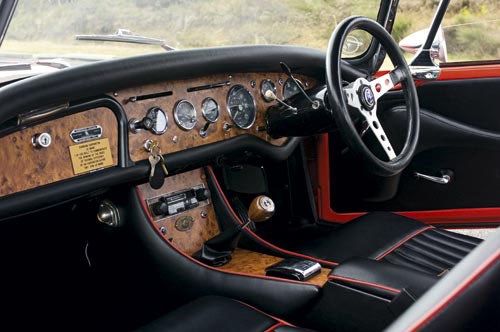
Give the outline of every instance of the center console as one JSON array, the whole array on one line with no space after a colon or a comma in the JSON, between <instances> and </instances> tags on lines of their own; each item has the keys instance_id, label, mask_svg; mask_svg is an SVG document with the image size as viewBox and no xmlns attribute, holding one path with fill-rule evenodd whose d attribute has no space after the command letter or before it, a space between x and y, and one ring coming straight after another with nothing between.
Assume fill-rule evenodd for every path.
<instances>
[{"instance_id":1,"label":"center console","mask_svg":"<svg viewBox=\"0 0 500 332\"><path fill-rule=\"evenodd\" d=\"M149 252L165 269L165 279L175 277L167 280L185 293L188 288L193 298L209 293L241 299L259 306L275 314L290 318L294 313L301 312L295 323L326 331L339 329L357 331L383 330L418 298L437 282L437 277L389 263L367 259L354 258L333 266L324 264L319 260L279 248L261 238L247 226L270 218L272 214L265 207L274 204L263 196L256 197L247 211L234 210L222 191L212 170L202 168L167 177L163 186L157 190L151 188L148 183L137 186L136 195L143 212L154 229L156 236L144 229L144 223L136 222L138 233L149 234L143 238L149 246L154 242L155 249ZM215 243L224 244L214 249L227 249L231 257L220 264L212 264L200 258L199 254L206 245ZM308 269L319 263L323 265L310 278L303 280L302 274L309 274ZM232 239L238 240L240 235L252 241L253 245L248 246L249 240L233 246ZM295 258L292 265L285 260ZM231 240L224 242L225 236Z\"/></svg>"},{"instance_id":2,"label":"center console","mask_svg":"<svg viewBox=\"0 0 500 332\"><path fill-rule=\"evenodd\" d=\"M155 191L148 183L138 185L137 190L146 207L154 225L166 241L176 249L186 255L199 259L199 253L206 243L222 237L231 231L231 223L219 221L213 200L218 198L216 192L213 199L205 170L201 168L195 170L172 176L166 178L163 186ZM216 268L222 271L241 275L264 277L286 281L292 280L300 281L300 279L284 274L265 272L270 267L285 260L286 256L282 257L237 247L231 249L230 261ZM266 200L264 196L258 196L252 203L248 212L250 222L256 222L268 220L273 215L266 212L265 208L272 204L272 200ZM303 281L306 283L321 286L325 284L331 269L320 267L319 272ZM205 261L201 260L200 264L209 264ZM239 229L244 228L240 224Z\"/></svg>"}]
</instances>

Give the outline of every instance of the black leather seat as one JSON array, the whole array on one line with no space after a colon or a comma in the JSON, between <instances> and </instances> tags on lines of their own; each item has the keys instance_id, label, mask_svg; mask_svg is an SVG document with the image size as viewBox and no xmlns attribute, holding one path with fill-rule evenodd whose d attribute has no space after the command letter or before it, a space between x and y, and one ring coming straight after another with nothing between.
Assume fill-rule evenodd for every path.
<instances>
[{"instance_id":1,"label":"black leather seat","mask_svg":"<svg viewBox=\"0 0 500 332\"><path fill-rule=\"evenodd\" d=\"M367 214L348 223L325 235L307 240L288 249L319 259L335 263L340 263L350 258L358 257L384 261L439 276L444 274L453 267L483 240L438 229L415 220L395 214L383 212L376 212Z\"/></svg>"},{"instance_id":2,"label":"black leather seat","mask_svg":"<svg viewBox=\"0 0 500 332\"><path fill-rule=\"evenodd\" d=\"M262 332L266 331L285 332L306 332L310 330L295 327L284 321L266 314L257 309L238 301L218 296L206 296L198 299L156 320L140 329L140 331L154 332L157 331L184 332L188 331L205 332L222 331L229 332L233 331L238 332Z\"/></svg>"}]
</instances>

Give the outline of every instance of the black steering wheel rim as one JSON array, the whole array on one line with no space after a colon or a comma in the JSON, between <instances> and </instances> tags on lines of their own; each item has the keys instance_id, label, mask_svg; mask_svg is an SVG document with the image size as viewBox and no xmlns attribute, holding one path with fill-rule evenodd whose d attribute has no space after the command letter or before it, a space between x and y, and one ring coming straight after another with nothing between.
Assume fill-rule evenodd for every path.
<instances>
[{"instance_id":1,"label":"black steering wheel rim","mask_svg":"<svg viewBox=\"0 0 500 332\"><path fill-rule=\"evenodd\" d=\"M392 37L378 22L365 17L353 16L344 20L336 27L330 39L326 59L326 71L328 95L333 116L345 142L355 154L362 159L369 172L377 175L386 177L395 175L403 171L411 161L415 153L418 141L420 127L418 95L408 64L398 46ZM351 31L360 29L366 31L381 43L396 68L393 72L399 74L398 80L401 84L407 108L407 115L408 130L402 150L393 160L385 161L374 155L364 143L351 118L341 75L341 63L342 47L347 36Z\"/></svg>"}]
</instances>

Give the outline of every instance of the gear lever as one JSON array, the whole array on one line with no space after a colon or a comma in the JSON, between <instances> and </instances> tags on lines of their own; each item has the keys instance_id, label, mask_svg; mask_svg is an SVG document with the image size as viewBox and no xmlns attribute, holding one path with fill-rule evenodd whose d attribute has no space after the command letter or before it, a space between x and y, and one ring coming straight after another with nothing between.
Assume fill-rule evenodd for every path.
<instances>
[{"instance_id":1,"label":"gear lever","mask_svg":"<svg viewBox=\"0 0 500 332\"><path fill-rule=\"evenodd\" d=\"M255 198L251 203L248 212L247 220L236 228L227 230L221 233L215 237L205 242L201 250L194 254L193 257L207 264L215 266L221 266L227 264L232 258L232 253L236 248L240 238L242 230L248 227L251 222L262 222L268 220L274 215L275 207L274 202L267 196L262 195Z\"/></svg>"}]
</instances>

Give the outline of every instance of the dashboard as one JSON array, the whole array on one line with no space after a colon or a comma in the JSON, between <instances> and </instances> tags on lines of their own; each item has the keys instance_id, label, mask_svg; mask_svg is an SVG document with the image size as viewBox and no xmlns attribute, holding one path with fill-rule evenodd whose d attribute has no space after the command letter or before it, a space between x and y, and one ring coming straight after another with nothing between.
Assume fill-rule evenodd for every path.
<instances>
[{"instance_id":1,"label":"dashboard","mask_svg":"<svg viewBox=\"0 0 500 332\"><path fill-rule=\"evenodd\" d=\"M301 90L282 72L280 62L286 63L305 90L324 85L325 55L323 51L293 46L257 45L184 50L108 60L64 69L10 83L0 88L0 220L9 219L18 215L52 206L123 184L144 181L150 173L149 154L144 147L148 140L158 141L170 175L198 168L222 157L260 158L269 162L280 162L286 160L299 144L300 138L274 138L267 134L265 117L269 107L281 103L275 98L286 99Z\"/></svg>"},{"instance_id":2,"label":"dashboard","mask_svg":"<svg viewBox=\"0 0 500 332\"><path fill-rule=\"evenodd\" d=\"M246 134L254 136L275 146L286 144L287 138L272 139L266 132L265 110L278 101L268 98L266 91L271 90L276 98L290 97L299 92L293 81L287 80L287 76L281 73L239 73L212 75L193 79L169 81L113 91L107 94L122 106L127 124L129 158L134 162L146 160L149 154L145 146L148 141L157 141L163 154L170 154L229 139ZM63 111L60 117L28 126L0 138L0 157L3 161L0 192L1 197L86 174L94 173L118 165L118 150L120 143L118 120L115 113L108 107L97 107L66 115ZM317 83L315 79L302 75L296 75L305 89L313 88Z\"/></svg>"},{"instance_id":3,"label":"dashboard","mask_svg":"<svg viewBox=\"0 0 500 332\"><path fill-rule=\"evenodd\" d=\"M164 155L228 139L244 134L253 135L276 146L281 146L286 142L286 138L273 139L266 133L265 112L270 105L277 104L275 100L266 98L266 91L270 90L281 100L284 95L291 97L299 91L286 75L279 73L242 73L238 74L221 74L188 80L172 81L115 91L110 93L123 107L127 116L129 125L129 151L132 161L145 160L150 155L144 147L148 140L157 140ZM305 90L316 86L316 80L302 75L297 75Z\"/></svg>"}]
</instances>

